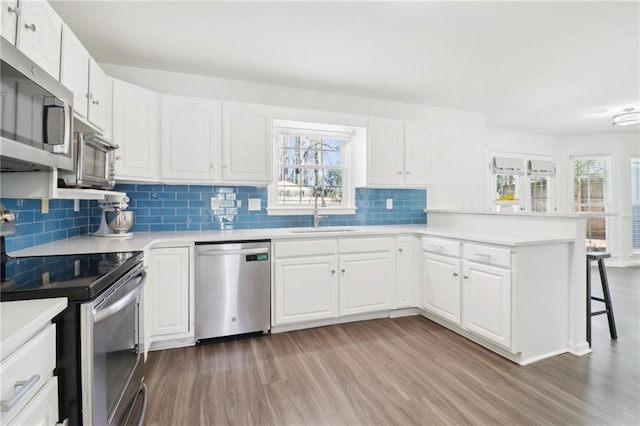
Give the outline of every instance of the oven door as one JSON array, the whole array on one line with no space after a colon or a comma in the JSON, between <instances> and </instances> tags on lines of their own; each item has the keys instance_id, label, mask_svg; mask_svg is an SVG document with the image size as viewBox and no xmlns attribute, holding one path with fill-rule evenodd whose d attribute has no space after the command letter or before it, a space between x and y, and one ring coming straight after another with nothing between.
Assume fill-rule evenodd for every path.
<instances>
[{"instance_id":1,"label":"oven door","mask_svg":"<svg viewBox=\"0 0 640 426\"><path fill-rule=\"evenodd\" d=\"M141 264L129 272L126 276L95 300L81 305L81 334L82 414L84 425L116 425L123 424L143 383L143 362L140 352L140 335L139 326L140 320L139 295L145 283L146 275Z\"/></svg>"}]
</instances>

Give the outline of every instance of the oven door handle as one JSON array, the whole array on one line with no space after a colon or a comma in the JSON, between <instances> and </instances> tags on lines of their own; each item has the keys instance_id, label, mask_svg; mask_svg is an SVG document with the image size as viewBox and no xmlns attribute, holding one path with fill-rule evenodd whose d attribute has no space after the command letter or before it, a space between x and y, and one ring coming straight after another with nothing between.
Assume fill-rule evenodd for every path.
<instances>
[{"instance_id":1,"label":"oven door handle","mask_svg":"<svg viewBox=\"0 0 640 426\"><path fill-rule=\"evenodd\" d=\"M130 291L116 302L105 307L94 310L94 322L97 323L102 321L123 309L131 303L138 295L140 293L146 282L147 274L143 269L138 275L140 279L139 283Z\"/></svg>"}]
</instances>

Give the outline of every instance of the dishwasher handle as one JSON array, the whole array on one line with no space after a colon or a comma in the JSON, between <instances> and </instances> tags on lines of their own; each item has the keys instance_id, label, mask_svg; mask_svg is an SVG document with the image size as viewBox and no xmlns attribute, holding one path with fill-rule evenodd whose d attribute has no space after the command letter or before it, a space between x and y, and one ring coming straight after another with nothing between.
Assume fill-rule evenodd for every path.
<instances>
[{"instance_id":1,"label":"dishwasher handle","mask_svg":"<svg viewBox=\"0 0 640 426\"><path fill-rule=\"evenodd\" d=\"M222 250L214 248L206 249L198 248L196 252L197 256L208 256L231 255L246 255L257 254L268 253L269 249L267 248L243 249L231 250Z\"/></svg>"}]
</instances>

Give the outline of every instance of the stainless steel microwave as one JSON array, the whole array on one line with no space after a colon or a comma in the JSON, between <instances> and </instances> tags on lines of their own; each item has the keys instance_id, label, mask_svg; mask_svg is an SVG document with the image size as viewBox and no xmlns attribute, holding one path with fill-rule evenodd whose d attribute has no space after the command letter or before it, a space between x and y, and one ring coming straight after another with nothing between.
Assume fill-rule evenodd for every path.
<instances>
[{"instance_id":1,"label":"stainless steel microwave","mask_svg":"<svg viewBox=\"0 0 640 426\"><path fill-rule=\"evenodd\" d=\"M2 38L0 42L1 63L0 68L0 171L35 171L56 168L69 171L74 170L73 152L71 148L73 129L73 93L66 88L6 40Z\"/></svg>"}]
</instances>

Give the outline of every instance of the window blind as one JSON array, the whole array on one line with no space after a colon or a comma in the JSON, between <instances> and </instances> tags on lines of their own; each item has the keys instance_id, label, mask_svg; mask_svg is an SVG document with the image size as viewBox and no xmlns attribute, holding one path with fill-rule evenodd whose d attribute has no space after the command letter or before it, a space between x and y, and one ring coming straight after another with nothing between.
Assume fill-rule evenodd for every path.
<instances>
[{"instance_id":1,"label":"window blind","mask_svg":"<svg viewBox=\"0 0 640 426\"><path fill-rule=\"evenodd\" d=\"M555 165L553 161L543 160L528 160L528 175L533 176L548 176L552 177L556 175L556 170Z\"/></svg>"},{"instance_id":2,"label":"window blind","mask_svg":"<svg viewBox=\"0 0 640 426\"><path fill-rule=\"evenodd\" d=\"M631 188L631 209L632 231L632 252L636 253L640 252L640 157L632 157L630 162Z\"/></svg>"},{"instance_id":3,"label":"window blind","mask_svg":"<svg viewBox=\"0 0 640 426\"><path fill-rule=\"evenodd\" d=\"M501 157L493 157L492 168L493 174L516 175L524 175L523 166L523 161L517 158Z\"/></svg>"}]
</instances>

